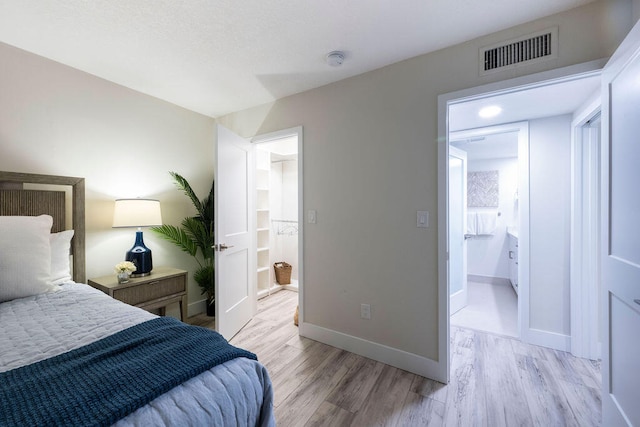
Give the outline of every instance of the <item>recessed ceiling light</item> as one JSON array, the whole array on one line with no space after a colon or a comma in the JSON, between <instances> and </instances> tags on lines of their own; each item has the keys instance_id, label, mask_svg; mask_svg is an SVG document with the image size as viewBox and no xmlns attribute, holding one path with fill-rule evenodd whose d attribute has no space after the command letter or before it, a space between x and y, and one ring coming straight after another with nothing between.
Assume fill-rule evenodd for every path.
<instances>
[{"instance_id":1,"label":"recessed ceiling light","mask_svg":"<svg viewBox=\"0 0 640 427\"><path fill-rule=\"evenodd\" d=\"M494 117L498 115L502 112L502 108L498 106L492 105L494 106L490 106L484 107L479 111L478 115L483 118L489 118Z\"/></svg>"}]
</instances>

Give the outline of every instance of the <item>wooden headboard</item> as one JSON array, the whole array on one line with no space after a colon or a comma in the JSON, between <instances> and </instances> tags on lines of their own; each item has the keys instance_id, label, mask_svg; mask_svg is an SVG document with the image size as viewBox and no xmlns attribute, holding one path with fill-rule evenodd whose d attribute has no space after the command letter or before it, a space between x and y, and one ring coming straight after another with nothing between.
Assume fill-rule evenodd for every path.
<instances>
[{"instance_id":1,"label":"wooden headboard","mask_svg":"<svg viewBox=\"0 0 640 427\"><path fill-rule=\"evenodd\" d=\"M57 185L71 187L72 217L72 227L74 231L74 237L72 241L73 267L73 280L80 283L86 283L85 239L85 195L84 178L7 172L0 171L0 215L23 215L32 216L44 214L51 215L54 219L52 232L65 231L65 191L29 190L24 188L24 184Z\"/></svg>"}]
</instances>

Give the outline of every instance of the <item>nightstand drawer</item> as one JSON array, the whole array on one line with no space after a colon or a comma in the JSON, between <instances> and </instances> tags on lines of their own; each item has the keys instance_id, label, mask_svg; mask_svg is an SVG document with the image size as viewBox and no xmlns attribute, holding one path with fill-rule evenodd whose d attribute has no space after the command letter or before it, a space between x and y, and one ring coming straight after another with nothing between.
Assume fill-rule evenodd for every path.
<instances>
[{"instance_id":1,"label":"nightstand drawer","mask_svg":"<svg viewBox=\"0 0 640 427\"><path fill-rule=\"evenodd\" d=\"M119 289L113 289L113 296L114 298L131 305L135 305L155 299L186 291L185 276L178 276L169 278L154 280L148 283Z\"/></svg>"},{"instance_id":2,"label":"nightstand drawer","mask_svg":"<svg viewBox=\"0 0 640 427\"><path fill-rule=\"evenodd\" d=\"M156 267L150 276L131 278L127 283L118 283L115 275L111 275L88 280L88 284L104 292L114 298L130 305L137 306L149 311L159 309L160 315L164 315L167 304L179 303L181 319L186 319L186 307L187 293L186 289L187 279L187 271L169 267Z\"/></svg>"}]
</instances>

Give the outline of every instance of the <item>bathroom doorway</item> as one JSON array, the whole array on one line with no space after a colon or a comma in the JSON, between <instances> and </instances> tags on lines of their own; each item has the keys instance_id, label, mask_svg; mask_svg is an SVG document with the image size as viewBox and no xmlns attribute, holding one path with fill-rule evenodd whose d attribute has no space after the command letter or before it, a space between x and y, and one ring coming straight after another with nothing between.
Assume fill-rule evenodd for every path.
<instances>
[{"instance_id":1,"label":"bathroom doorway","mask_svg":"<svg viewBox=\"0 0 640 427\"><path fill-rule=\"evenodd\" d=\"M575 328L571 304L583 300L578 292L597 298L591 290L579 289L577 293L570 286L569 268L573 254L571 246L571 225L575 215L572 211L573 184L572 173L575 155L572 145L576 119L600 99L600 70L594 69L533 83L519 83L510 88L478 88L440 96L441 126L447 148L440 151L440 164L444 166L448 150L450 133L464 130L476 130L499 125L520 122L527 124L529 137L527 149L518 149L518 165L529 168L527 175L519 171L519 177L529 176L530 185L518 184L518 207L519 213L517 257L518 261L518 338L524 342L572 352ZM502 107L502 112L491 118L481 117L478 113L481 108L494 104ZM446 186L440 188L446 196L440 199L446 221L442 235L449 237ZM442 282L449 291L451 274L448 270ZM585 307L585 317L589 319L597 314ZM449 337L449 327L442 329L444 339ZM451 323L448 311L443 321ZM525 197L523 191L530 191L530 197ZM445 247L447 240L442 240L440 247Z\"/></svg>"},{"instance_id":2,"label":"bathroom doorway","mask_svg":"<svg viewBox=\"0 0 640 427\"><path fill-rule=\"evenodd\" d=\"M519 157L519 151L527 152L528 130L527 122L512 124L454 131L449 134L450 152L463 153L466 160L466 169L461 178L464 183L453 188L451 183L459 181L457 169L449 171L450 179L449 195L450 205L457 200L464 200L462 209L449 207L451 273L450 325L515 337L519 337L518 320L519 259L523 257L518 254L521 218L520 201L522 197L519 187L528 188L528 170ZM458 289L457 280L466 282L465 303L461 304L454 290ZM453 248L464 247L463 257ZM452 218L462 216L463 221ZM458 195L461 189L467 194ZM464 230L456 230L463 224ZM459 270L466 277L460 277Z\"/></svg>"}]
</instances>

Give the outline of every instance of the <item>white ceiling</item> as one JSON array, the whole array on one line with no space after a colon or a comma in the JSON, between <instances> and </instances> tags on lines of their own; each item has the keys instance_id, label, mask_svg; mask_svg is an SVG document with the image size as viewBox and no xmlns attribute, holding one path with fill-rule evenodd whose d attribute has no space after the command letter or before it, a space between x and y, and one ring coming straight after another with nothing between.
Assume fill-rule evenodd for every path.
<instances>
[{"instance_id":1,"label":"white ceiling","mask_svg":"<svg viewBox=\"0 0 640 427\"><path fill-rule=\"evenodd\" d=\"M449 128L451 132L481 129L497 125L574 113L598 93L601 81L598 73L577 79L538 86L454 104L449 107ZM451 135L451 144L467 152L468 159L483 159L513 157L518 156L517 141L517 134L513 132L507 133L488 134L480 130L482 136L468 138L469 132L464 132L466 136L456 139L455 134ZM499 106L503 111L493 118L482 118L477 114L481 109L488 106Z\"/></svg>"},{"instance_id":2,"label":"white ceiling","mask_svg":"<svg viewBox=\"0 0 640 427\"><path fill-rule=\"evenodd\" d=\"M517 132L509 132L507 133L501 133L463 139L451 140L452 145L466 152L468 160L476 160L518 157L518 136Z\"/></svg>"},{"instance_id":3,"label":"white ceiling","mask_svg":"<svg viewBox=\"0 0 640 427\"><path fill-rule=\"evenodd\" d=\"M166 100L194 111L214 117L307 90L532 20L589 3L594 0L325 0L321 1L275 0L0 0L0 41L57 61L141 92ZM324 61L325 55L332 50L343 50L346 54L345 63L338 68L328 66Z\"/></svg>"},{"instance_id":4,"label":"white ceiling","mask_svg":"<svg viewBox=\"0 0 640 427\"><path fill-rule=\"evenodd\" d=\"M592 75L587 77L580 78L555 84L546 84L529 89L525 89L451 105L449 111L449 131L455 131L485 127L494 125L573 113L590 98L594 96L600 89L600 75ZM498 116L487 119L480 117L477 113L484 107L496 105L503 110Z\"/></svg>"}]
</instances>

